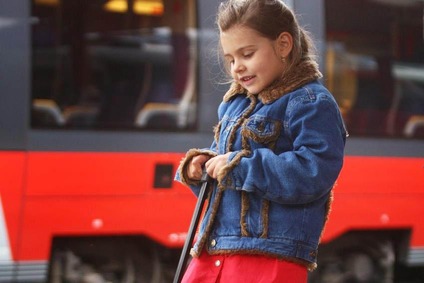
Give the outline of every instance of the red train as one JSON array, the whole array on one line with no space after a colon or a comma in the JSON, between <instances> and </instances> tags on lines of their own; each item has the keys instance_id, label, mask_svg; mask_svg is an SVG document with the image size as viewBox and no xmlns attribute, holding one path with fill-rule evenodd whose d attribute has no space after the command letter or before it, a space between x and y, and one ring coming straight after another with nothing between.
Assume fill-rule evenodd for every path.
<instances>
[{"instance_id":1,"label":"red train","mask_svg":"<svg viewBox=\"0 0 424 283\"><path fill-rule=\"evenodd\" d=\"M214 16L219 1L171 0L26 0L2 2L0 12L0 94L0 282L170 282L175 270L196 200L188 189L172 180L182 155L191 147L208 147L212 139L212 128L217 121L216 109L227 86L218 59L218 44ZM301 23L315 36L324 82L336 97L344 116L350 136L347 142L345 164L335 189L335 200L319 253L319 268L310 275L310 282L406 282L424 277L424 207L424 86L423 1L356 0L287 1L299 15Z\"/></svg>"}]
</instances>

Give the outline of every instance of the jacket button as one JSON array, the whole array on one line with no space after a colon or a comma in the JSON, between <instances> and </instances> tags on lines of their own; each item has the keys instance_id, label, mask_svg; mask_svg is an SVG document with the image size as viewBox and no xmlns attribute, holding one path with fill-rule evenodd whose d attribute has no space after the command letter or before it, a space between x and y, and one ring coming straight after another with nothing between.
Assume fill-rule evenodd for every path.
<instances>
[{"instance_id":1,"label":"jacket button","mask_svg":"<svg viewBox=\"0 0 424 283\"><path fill-rule=\"evenodd\" d=\"M212 239L210 243L211 248L212 247L215 247L217 243L215 239Z\"/></svg>"},{"instance_id":2,"label":"jacket button","mask_svg":"<svg viewBox=\"0 0 424 283\"><path fill-rule=\"evenodd\" d=\"M215 262L215 266L218 267L221 265L221 261L220 260L216 260Z\"/></svg>"}]
</instances>

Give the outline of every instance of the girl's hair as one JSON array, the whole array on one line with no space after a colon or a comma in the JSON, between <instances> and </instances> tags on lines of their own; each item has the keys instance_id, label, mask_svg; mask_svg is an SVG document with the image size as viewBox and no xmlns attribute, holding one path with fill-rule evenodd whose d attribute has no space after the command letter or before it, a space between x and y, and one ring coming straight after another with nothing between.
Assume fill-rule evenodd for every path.
<instances>
[{"instance_id":1,"label":"girl's hair","mask_svg":"<svg viewBox=\"0 0 424 283\"><path fill-rule=\"evenodd\" d=\"M220 4L217 17L217 25L221 31L226 31L236 25L241 25L253 29L265 37L275 41L282 32L287 32L291 34L293 38L293 47L288 59L289 64L288 69L296 65L301 61L306 60L314 60L315 52L315 47L311 38L307 32L298 24L296 17L289 7L284 4L282 0L228 0Z\"/></svg>"}]
</instances>

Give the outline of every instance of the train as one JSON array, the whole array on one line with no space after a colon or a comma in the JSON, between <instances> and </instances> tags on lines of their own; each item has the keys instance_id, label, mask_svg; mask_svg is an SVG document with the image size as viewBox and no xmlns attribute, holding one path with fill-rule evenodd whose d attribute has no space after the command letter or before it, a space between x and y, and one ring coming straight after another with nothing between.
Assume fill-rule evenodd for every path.
<instances>
[{"instance_id":1,"label":"train","mask_svg":"<svg viewBox=\"0 0 424 283\"><path fill-rule=\"evenodd\" d=\"M217 109L228 86L219 53L219 42L215 16L220 0L2 0L0 7L0 282L74 282L155 283L172 282L196 200L190 190L173 179L180 161L188 149L209 147L213 138L213 128L217 122ZM292 0L284 2L295 10L301 24L313 37L324 84L336 98L348 130L344 165L334 190L334 204L319 247L317 270L310 273L309 283L376 282L419 282L424 276L424 124L424 78L423 1L361 0Z\"/></svg>"}]
</instances>

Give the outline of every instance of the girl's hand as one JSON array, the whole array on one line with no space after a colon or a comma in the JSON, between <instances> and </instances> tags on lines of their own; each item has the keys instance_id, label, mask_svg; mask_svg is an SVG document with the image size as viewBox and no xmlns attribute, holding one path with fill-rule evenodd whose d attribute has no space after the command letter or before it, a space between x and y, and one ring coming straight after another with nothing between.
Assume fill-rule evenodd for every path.
<instances>
[{"instance_id":1,"label":"girl's hand","mask_svg":"<svg viewBox=\"0 0 424 283\"><path fill-rule=\"evenodd\" d=\"M201 155L194 156L188 165L186 170L187 176L189 179L194 180L200 180L202 176L202 169L204 165L210 158L210 156L201 154Z\"/></svg>"},{"instance_id":2,"label":"girl's hand","mask_svg":"<svg viewBox=\"0 0 424 283\"><path fill-rule=\"evenodd\" d=\"M208 175L214 179L217 179L217 177L221 169L226 165L227 165L229 156L232 153L230 152L227 153L222 155L218 155L214 157L209 159L205 164L206 172L207 170Z\"/></svg>"}]
</instances>

